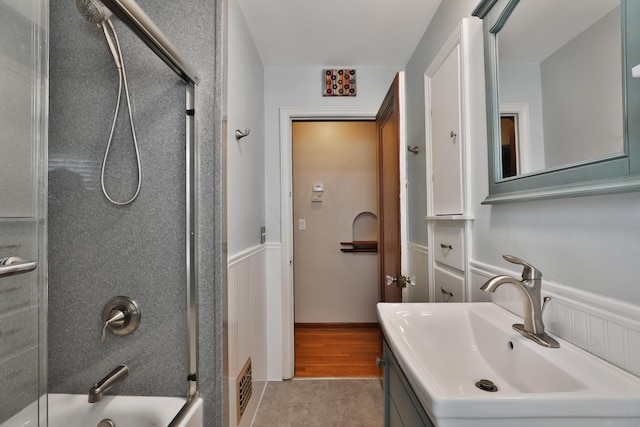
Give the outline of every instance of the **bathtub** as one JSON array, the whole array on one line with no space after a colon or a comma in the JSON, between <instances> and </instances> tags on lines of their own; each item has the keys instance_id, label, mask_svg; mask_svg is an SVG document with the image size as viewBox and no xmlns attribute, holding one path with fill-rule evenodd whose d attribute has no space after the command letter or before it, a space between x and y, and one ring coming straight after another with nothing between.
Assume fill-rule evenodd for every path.
<instances>
[{"instance_id":1,"label":"bathtub","mask_svg":"<svg viewBox=\"0 0 640 427\"><path fill-rule=\"evenodd\" d=\"M87 403L87 395L61 394L48 394L48 427L97 427L100 422L105 419L111 419L116 427L167 427L185 404L186 399L174 397L115 396L106 396L99 402L92 404ZM203 427L203 417L202 398L197 398L185 414L184 420L171 427ZM37 422L32 420L33 413L37 414L37 408L31 408L26 410L4 423L0 427L37 427Z\"/></svg>"},{"instance_id":2,"label":"bathtub","mask_svg":"<svg viewBox=\"0 0 640 427\"><path fill-rule=\"evenodd\" d=\"M109 419L113 421L116 427L167 427L186 402L184 398L170 397L117 396L105 396L100 402L89 404L86 395L62 394L49 394L49 427L97 427L98 423L104 419ZM203 427L202 400L196 399L184 421L174 427Z\"/></svg>"}]
</instances>

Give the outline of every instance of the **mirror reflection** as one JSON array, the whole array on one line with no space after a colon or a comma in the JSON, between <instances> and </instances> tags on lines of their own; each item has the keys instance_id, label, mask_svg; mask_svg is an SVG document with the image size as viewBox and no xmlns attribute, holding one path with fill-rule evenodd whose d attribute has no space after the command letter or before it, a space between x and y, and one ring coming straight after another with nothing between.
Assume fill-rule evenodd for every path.
<instances>
[{"instance_id":1,"label":"mirror reflection","mask_svg":"<svg viewBox=\"0 0 640 427\"><path fill-rule=\"evenodd\" d=\"M499 99L501 122L502 179L519 175L532 174L614 156L624 152L622 76L621 0L521 0L497 36L498 50Z\"/></svg>"}]
</instances>

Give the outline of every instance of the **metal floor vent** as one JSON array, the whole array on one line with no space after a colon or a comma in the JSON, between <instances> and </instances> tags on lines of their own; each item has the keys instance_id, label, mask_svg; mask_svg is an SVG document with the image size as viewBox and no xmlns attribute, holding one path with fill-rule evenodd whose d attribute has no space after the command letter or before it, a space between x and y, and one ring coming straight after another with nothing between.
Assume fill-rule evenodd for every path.
<instances>
[{"instance_id":1,"label":"metal floor vent","mask_svg":"<svg viewBox=\"0 0 640 427\"><path fill-rule=\"evenodd\" d=\"M252 362L250 357L248 359L236 380L237 398L237 422L239 423L243 414L245 411L252 394Z\"/></svg>"}]
</instances>

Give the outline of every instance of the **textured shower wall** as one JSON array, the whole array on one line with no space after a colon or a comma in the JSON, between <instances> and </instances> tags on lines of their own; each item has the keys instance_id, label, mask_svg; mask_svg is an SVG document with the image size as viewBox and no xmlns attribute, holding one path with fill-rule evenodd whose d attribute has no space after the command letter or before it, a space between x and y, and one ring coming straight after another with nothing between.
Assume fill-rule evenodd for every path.
<instances>
[{"instance_id":1,"label":"textured shower wall","mask_svg":"<svg viewBox=\"0 0 640 427\"><path fill-rule=\"evenodd\" d=\"M184 83L117 19L113 18L124 55L141 155L143 178L141 194L130 206L120 207L109 204L100 192L100 167L111 123L119 79L101 30L78 15L73 1L51 2L49 180L49 382L50 392L86 393L91 385L120 363L130 366L130 376L112 391L117 394L167 395L184 396L186 392L185 202ZM221 425L224 398L222 344L223 258L222 178L221 103L214 95L222 93L220 51L215 49L220 42L221 3L204 0L183 0L178 3L141 0L137 2L201 74L196 113L200 155L199 220L200 333L208 337L201 341L200 359L208 368L200 372L201 390L206 398L206 425ZM135 189L135 159L123 102L107 167L106 184L116 200L126 199ZM140 327L130 336L107 335L106 343L99 343L101 309L108 299L117 295L126 295L138 300L143 315Z\"/></svg>"}]
</instances>

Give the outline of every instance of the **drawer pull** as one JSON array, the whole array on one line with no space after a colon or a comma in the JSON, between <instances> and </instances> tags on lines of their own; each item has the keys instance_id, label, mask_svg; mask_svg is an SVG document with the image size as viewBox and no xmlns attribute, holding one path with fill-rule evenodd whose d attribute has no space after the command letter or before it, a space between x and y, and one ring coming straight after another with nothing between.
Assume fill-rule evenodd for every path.
<instances>
[{"instance_id":1,"label":"drawer pull","mask_svg":"<svg viewBox=\"0 0 640 427\"><path fill-rule=\"evenodd\" d=\"M448 296L453 297L454 295L453 293L447 290L443 287L441 287L441 293L448 295Z\"/></svg>"},{"instance_id":2,"label":"drawer pull","mask_svg":"<svg viewBox=\"0 0 640 427\"><path fill-rule=\"evenodd\" d=\"M451 246L449 243L449 245L442 243L440 243L440 247L444 249L446 249L453 250L452 244Z\"/></svg>"}]
</instances>

